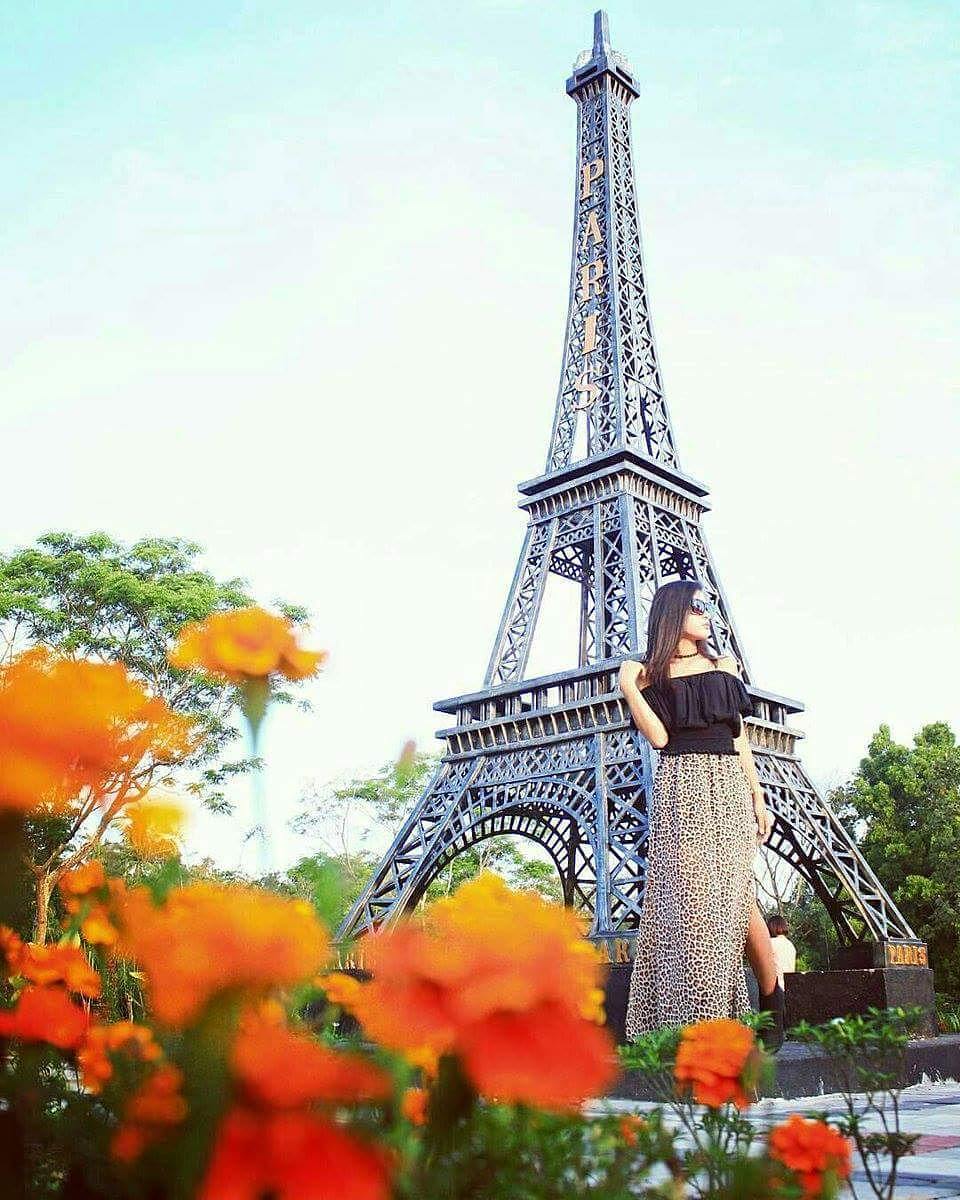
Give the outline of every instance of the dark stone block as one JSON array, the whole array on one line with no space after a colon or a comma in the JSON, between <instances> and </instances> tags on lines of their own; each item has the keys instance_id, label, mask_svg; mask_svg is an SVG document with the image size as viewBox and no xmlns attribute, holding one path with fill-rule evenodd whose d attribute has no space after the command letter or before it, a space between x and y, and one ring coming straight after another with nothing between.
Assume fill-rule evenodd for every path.
<instances>
[{"instance_id":1,"label":"dark stone block","mask_svg":"<svg viewBox=\"0 0 960 1200\"><path fill-rule=\"evenodd\" d=\"M865 1014L868 1007L922 1006L928 1015L919 1033L935 1033L933 975L929 969L916 967L891 967L869 969L785 974L786 1027L804 1020L816 1025L840 1016ZM833 1062L816 1047L787 1041L775 1057L777 1073L773 1085L760 1094L787 1098L818 1095L838 1091L843 1082ZM909 1043L904 1063L903 1086L918 1083L924 1079L960 1079L960 1035L918 1038ZM624 1026L632 963L610 964L606 987L606 1024L620 1045L626 1041ZM633 1071L623 1074L609 1094L614 1097L642 1100L658 1100L648 1078ZM757 1003L757 987L751 971L746 971L751 1002Z\"/></svg>"},{"instance_id":2,"label":"dark stone block","mask_svg":"<svg viewBox=\"0 0 960 1200\"><path fill-rule=\"evenodd\" d=\"M786 1014L786 1028L803 1020L816 1025L840 1016L865 1014L869 1007L881 1008L900 1006L905 1008L917 1005L925 1009L926 1017L916 1032L920 1036L936 1034L933 972L926 967L887 967L823 972L787 973L785 977ZM606 1024L621 1045L626 1040L624 1026L632 963L609 965L606 987ZM756 1006L758 1001L756 980L748 969L747 981L751 1002Z\"/></svg>"},{"instance_id":3,"label":"dark stone block","mask_svg":"<svg viewBox=\"0 0 960 1200\"><path fill-rule=\"evenodd\" d=\"M789 973L785 975L786 1013L787 1028L803 1019L815 1025L839 1016L865 1014L869 1007L921 1006L927 1015L917 1032L922 1036L936 1034L933 972L929 968L913 967L883 967L877 968L820 972Z\"/></svg>"}]
</instances>

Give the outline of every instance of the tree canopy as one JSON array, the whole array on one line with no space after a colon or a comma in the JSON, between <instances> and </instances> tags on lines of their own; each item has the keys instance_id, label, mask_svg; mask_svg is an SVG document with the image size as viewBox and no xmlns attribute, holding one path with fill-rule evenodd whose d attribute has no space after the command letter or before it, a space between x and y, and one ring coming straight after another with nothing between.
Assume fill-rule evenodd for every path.
<instances>
[{"instance_id":1,"label":"tree canopy","mask_svg":"<svg viewBox=\"0 0 960 1200\"><path fill-rule=\"evenodd\" d=\"M883 884L921 939L927 941L938 990L960 997L960 763L960 748L948 723L938 722L926 725L914 736L912 748L895 742L886 723L879 726L853 780L843 790L844 807L853 819L859 846Z\"/></svg>"}]
</instances>

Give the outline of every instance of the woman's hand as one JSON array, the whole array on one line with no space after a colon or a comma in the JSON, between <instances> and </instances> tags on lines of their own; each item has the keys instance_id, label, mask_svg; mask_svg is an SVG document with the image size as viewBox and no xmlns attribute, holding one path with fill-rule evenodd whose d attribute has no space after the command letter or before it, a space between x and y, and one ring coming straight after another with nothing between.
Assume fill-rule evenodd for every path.
<instances>
[{"instance_id":1,"label":"woman's hand","mask_svg":"<svg viewBox=\"0 0 960 1200\"><path fill-rule=\"evenodd\" d=\"M766 842L772 829L772 820L762 795L753 795L753 808L757 824L757 835L758 839L761 843Z\"/></svg>"},{"instance_id":2,"label":"woman's hand","mask_svg":"<svg viewBox=\"0 0 960 1200\"><path fill-rule=\"evenodd\" d=\"M634 660L627 659L621 663L619 671L619 685L622 691L625 681L638 687L645 677L645 665Z\"/></svg>"}]
</instances>

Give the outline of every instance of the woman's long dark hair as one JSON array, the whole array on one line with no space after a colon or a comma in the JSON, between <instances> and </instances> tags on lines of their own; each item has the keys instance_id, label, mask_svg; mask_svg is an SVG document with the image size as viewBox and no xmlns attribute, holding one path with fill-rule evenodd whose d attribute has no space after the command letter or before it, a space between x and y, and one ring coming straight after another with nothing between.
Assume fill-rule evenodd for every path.
<instances>
[{"instance_id":1,"label":"woman's long dark hair","mask_svg":"<svg viewBox=\"0 0 960 1200\"><path fill-rule=\"evenodd\" d=\"M647 647L644 662L648 679L655 684L661 685L668 676L668 664L675 655L685 621L690 609L690 601L698 590L707 591L697 579L683 579L669 582L661 586L654 595L648 616ZM698 650L715 662L715 657L707 651L705 639L698 642Z\"/></svg>"}]
</instances>

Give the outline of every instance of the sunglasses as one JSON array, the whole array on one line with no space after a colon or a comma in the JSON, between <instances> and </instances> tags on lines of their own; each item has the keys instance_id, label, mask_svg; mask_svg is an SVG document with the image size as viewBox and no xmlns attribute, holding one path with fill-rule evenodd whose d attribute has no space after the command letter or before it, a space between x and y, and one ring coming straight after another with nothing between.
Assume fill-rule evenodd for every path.
<instances>
[{"instance_id":1,"label":"sunglasses","mask_svg":"<svg viewBox=\"0 0 960 1200\"><path fill-rule=\"evenodd\" d=\"M690 611L697 615L715 615L718 611L716 606L710 599L693 599L690 603Z\"/></svg>"}]
</instances>

